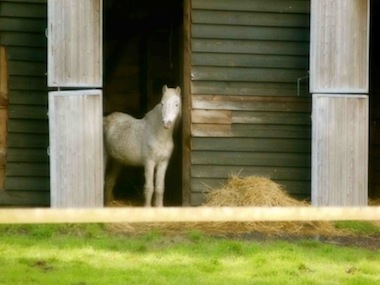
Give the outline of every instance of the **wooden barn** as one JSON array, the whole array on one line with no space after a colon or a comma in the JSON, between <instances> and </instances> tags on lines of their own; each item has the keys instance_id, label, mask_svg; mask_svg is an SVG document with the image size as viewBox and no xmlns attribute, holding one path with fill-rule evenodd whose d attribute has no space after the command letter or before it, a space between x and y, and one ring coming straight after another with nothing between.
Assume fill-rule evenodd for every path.
<instances>
[{"instance_id":1,"label":"wooden barn","mask_svg":"<svg viewBox=\"0 0 380 285\"><path fill-rule=\"evenodd\" d=\"M380 117L379 82L380 71L379 44L374 35L380 26L377 0L165 0L161 1L135 0L3 0L0 4L0 206L42 205L58 207L90 207L103 206L102 115L121 110L139 118L159 101L162 84L181 87L183 103L181 128L175 136L176 148L167 173L165 205L200 205L206 192L221 185L232 174L266 176L285 186L290 194L301 199L312 199L314 205L366 205L368 197L380 196L380 128L377 121ZM141 169L126 168L115 189L118 198L139 199L143 180Z\"/></svg>"}]
</instances>

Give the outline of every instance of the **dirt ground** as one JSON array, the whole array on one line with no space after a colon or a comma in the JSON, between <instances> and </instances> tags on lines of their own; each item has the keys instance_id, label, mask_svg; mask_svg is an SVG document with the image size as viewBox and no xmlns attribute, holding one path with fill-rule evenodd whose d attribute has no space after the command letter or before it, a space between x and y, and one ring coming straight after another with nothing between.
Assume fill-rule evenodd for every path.
<instances>
[{"instance_id":1,"label":"dirt ground","mask_svg":"<svg viewBox=\"0 0 380 285\"><path fill-rule=\"evenodd\" d=\"M226 235L226 237L247 240L265 241L280 240L297 243L299 241L304 240L312 240L319 241L324 243L329 244L340 246L351 247L355 247L366 248L372 250L380 250L380 234L372 235L364 235L330 236L320 236L314 235L310 236L292 235L287 234L281 235L276 235L276 236L260 233L254 232L256 233L250 233L235 235L232 234Z\"/></svg>"}]
</instances>

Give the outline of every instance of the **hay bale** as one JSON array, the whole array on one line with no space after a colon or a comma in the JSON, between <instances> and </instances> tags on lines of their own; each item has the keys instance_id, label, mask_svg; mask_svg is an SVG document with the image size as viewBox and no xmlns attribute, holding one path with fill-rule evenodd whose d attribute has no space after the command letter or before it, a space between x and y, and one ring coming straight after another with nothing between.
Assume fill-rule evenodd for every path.
<instances>
[{"instance_id":1,"label":"hay bale","mask_svg":"<svg viewBox=\"0 0 380 285\"><path fill-rule=\"evenodd\" d=\"M288 195L284 190L282 186L265 177L249 176L250 177L241 178L237 176L231 176L226 185L219 189L217 189L205 195L206 201L204 206L213 207L232 206L230 207L249 206L268 206L266 207L275 206L304 206L308 204L303 201L296 200Z\"/></svg>"},{"instance_id":2,"label":"hay bale","mask_svg":"<svg viewBox=\"0 0 380 285\"><path fill-rule=\"evenodd\" d=\"M242 206L254 206L258 207L262 206L269 207L287 207L308 206L309 204L305 201L300 201L293 198L285 191L283 187L268 178L264 177L251 176L243 178L236 176L231 176L226 185L207 194L204 206L220 207L227 206L237 207ZM237 233L258 232L280 235L285 234L299 235L316 234L330 235L338 233L335 227L330 222L298 222L289 221L285 222L241 222L219 223L213 223L210 225L214 231L224 230Z\"/></svg>"},{"instance_id":3,"label":"hay bale","mask_svg":"<svg viewBox=\"0 0 380 285\"><path fill-rule=\"evenodd\" d=\"M164 223L124 224L113 224L112 229L118 232L131 233L145 233L151 230L157 230L169 234L174 234L187 232L191 230L196 230L208 233L221 235L226 234L243 234L255 232L277 235L282 235L286 234L295 235L342 235L343 231L336 230L332 223L326 221L308 222L296 222L291 221L287 222L208 222ZM230 207L250 206L285 207L305 206L310 205L306 202L297 200L288 195L282 186L265 177L250 176L243 178L236 176L231 176L226 184L222 187L205 194L205 203L201 206L206 207L221 207L225 206Z\"/></svg>"},{"instance_id":4,"label":"hay bale","mask_svg":"<svg viewBox=\"0 0 380 285\"><path fill-rule=\"evenodd\" d=\"M380 197L376 197L376 198L369 199L368 203L370 207L371 206L380 206Z\"/></svg>"}]
</instances>

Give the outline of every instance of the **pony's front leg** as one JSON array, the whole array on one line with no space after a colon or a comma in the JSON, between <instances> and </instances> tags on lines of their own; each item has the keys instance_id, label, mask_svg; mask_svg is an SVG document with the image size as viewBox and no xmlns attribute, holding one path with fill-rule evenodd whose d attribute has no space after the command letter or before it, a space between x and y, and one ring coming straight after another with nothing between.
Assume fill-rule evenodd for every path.
<instances>
[{"instance_id":1,"label":"pony's front leg","mask_svg":"<svg viewBox=\"0 0 380 285\"><path fill-rule=\"evenodd\" d=\"M113 189L116 183L116 181L121 169L121 164L115 161L108 161L108 162L105 168L106 168L105 174L104 201L105 206L109 205L113 200Z\"/></svg>"},{"instance_id":2,"label":"pony's front leg","mask_svg":"<svg viewBox=\"0 0 380 285\"><path fill-rule=\"evenodd\" d=\"M154 205L158 207L163 207L163 202L165 186L165 176L168 164L168 161L163 161L165 162L160 162L157 166L156 172L155 183L155 201Z\"/></svg>"},{"instance_id":3,"label":"pony's front leg","mask_svg":"<svg viewBox=\"0 0 380 285\"><path fill-rule=\"evenodd\" d=\"M151 207L152 203L152 199L154 187L153 183L154 177L154 171L155 163L152 161L147 161L145 164L144 168L145 180L144 192L145 200L145 207Z\"/></svg>"}]
</instances>

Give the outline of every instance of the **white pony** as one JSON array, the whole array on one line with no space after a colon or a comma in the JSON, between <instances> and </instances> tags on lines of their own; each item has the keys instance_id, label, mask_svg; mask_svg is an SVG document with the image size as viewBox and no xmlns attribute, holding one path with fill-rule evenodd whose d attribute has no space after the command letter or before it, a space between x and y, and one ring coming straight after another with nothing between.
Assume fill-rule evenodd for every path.
<instances>
[{"instance_id":1,"label":"white pony","mask_svg":"<svg viewBox=\"0 0 380 285\"><path fill-rule=\"evenodd\" d=\"M164 183L167 168L173 149L173 132L176 121L181 112L181 106L180 87L174 88L169 88L165 85L162 89L162 96L161 103L158 104L141 119L136 119L129 115L118 112L113 113L104 118L103 127L104 127L105 163L106 167L105 176L105 205L109 204L113 199L113 189L122 165L140 166L144 166L145 183L144 188L145 206L149 208L152 204L152 198L154 193L154 206L163 207Z\"/></svg>"}]
</instances>

